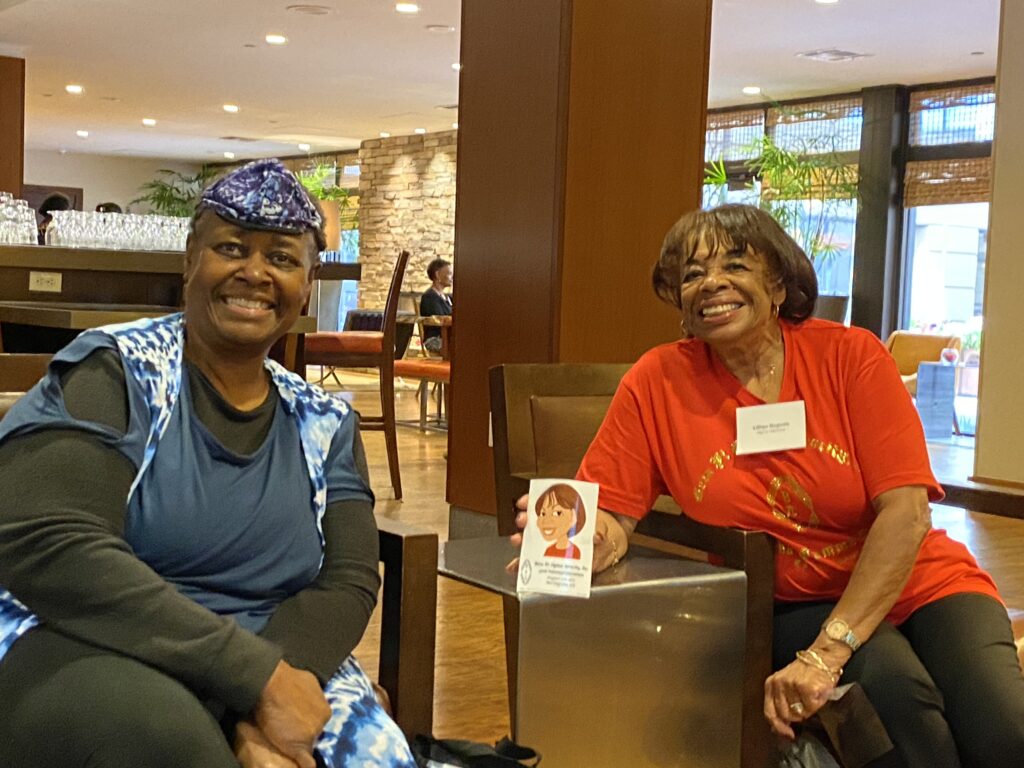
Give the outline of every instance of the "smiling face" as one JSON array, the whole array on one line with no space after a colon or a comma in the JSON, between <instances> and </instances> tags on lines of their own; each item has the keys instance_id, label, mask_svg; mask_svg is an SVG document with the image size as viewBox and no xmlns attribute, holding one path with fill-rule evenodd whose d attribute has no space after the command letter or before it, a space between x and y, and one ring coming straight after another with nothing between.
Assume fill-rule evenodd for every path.
<instances>
[{"instance_id":1,"label":"smiling face","mask_svg":"<svg viewBox=\"0 0 1024 768\"><path fill-rule=\"evenodd\" d=\"M702 240L693 255L682 264L680 296L684 327L692 335L713 345L725 346L744 342L763 334L773 321L774 308L782 304L786 296L786 290L772 274L764 257L749 248L741 252L724 243L712 251Z\"/></svg>"},{"instance_id":2,"label":"smiling face","mask_svg":"<svg viewBox=\"0 0 1024 768\"><path fill-rule=\"evenodd\" d=\"M537 525L545 541L556 541L567 536L570 530L576 525L576 514L573 509L560 503L553 495L549 494L543 500L537 512Z\"/></svg>"},{"instance_id":3,"label":"smiling face","mask_svg":"<svg viewBox=\"0 0 1024 768\"><path fill-rule=\"evenodd\" d=\"M184 276L185 316L190 346L204 348L216 354L232 357L240 354L265 355L270 346L292 326L308 299L316 261L316 247L313 233L291 234L245 228L221 218L211 211L206 211L196 220L195 229L187 244Z\"/></svg>"}]
</instances>

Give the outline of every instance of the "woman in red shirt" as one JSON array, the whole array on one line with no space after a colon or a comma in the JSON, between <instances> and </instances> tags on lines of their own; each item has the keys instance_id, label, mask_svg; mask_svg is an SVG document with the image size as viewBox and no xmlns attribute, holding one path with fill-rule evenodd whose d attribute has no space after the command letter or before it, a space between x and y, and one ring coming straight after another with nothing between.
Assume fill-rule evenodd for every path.
<instances>
[{"instance_id":1,"label":"woman in red shirt","mask_svg":"<svg viewBox=\"0 0 1024 768\"><path fill-rule=\"evenodd\" d=\"M683 340L649 350L625 376L576 477L601 484L593 571L610 567L627 551L629 535L660 494L669 493L689 516L701 522L769 532L776 542L774 656L776 671L765 683L764 713L775 733L793 738L792 725L814 715L838 683L860 682L897 746L884 764L916 766L1016 766L1024 753L1024 684L1007 615L993 582L964 547L931 526L929 503L943 496L931 472L920 421L889 354L870 332L811 318L818 291L812 263L769 215L751 206L729 205L686 215L668 232L653 276L656 294L682 312ZM790 437L789 448L761 450L747 442L770 432ZM775 403L803 403L803 414L764 412L743 410Z\"/></svg>"}]
</instances>

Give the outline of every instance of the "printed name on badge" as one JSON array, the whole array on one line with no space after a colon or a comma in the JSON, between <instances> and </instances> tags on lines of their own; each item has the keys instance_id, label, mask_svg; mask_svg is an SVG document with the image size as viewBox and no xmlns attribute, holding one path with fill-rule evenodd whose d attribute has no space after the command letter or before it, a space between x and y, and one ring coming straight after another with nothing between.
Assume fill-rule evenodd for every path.
<instances>
[{"instance_id":1,"label":"printed name on badge","mask_svg":"<svg viewBox=\"0 0 1024 768\"><path fill-rule=\"evenodd\" d=\"M736 411L737 443L736 454L743 455L806 448L806 417L804 401L800 400L739 408Z\"/></svg>"}]
</instances>

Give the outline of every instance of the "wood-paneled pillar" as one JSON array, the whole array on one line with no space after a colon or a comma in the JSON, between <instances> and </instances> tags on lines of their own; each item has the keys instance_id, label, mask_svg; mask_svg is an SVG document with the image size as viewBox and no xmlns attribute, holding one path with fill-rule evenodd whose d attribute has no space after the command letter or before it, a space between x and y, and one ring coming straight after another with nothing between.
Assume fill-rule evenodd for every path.
<instances>
[{"instance_id":1,"label":"wood-paneled pillar","mask_svg":"<svg viewBox=\"0 0 1024 768\"><path fill-rule=\"evenodd\" d=\"M678 316L654 297L649 277L665 232L682 213L700 205L711 14L711 0L464 0L462 6L460 99L455 250L455 296L448 499L455 508L494 513L494 496L489 436L488 368L502 362L631 362L649 347L679 337Z\"/></svg>"},{"instance_id":2,"label":"wood-paneled pillar","mask_svg":"<svg viewBox=\"0 0 1024 768\"><path fill-rule=\"evenodd\" d=\"M24 114L25 92L25 60L18 58L0 56L0 190L10 192L17 196L21 195L24 171Z\"/></svg>"}]
</instances>

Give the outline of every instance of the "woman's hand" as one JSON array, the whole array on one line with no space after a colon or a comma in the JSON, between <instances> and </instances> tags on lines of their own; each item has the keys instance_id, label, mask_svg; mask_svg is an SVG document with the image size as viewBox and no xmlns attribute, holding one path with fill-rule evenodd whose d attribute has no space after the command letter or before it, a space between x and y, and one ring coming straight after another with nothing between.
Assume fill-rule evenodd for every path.
<instances>
[{"instance_id":1,"label":"woman's hand","mask_svg":"<svg viewBox=\"0 0 1024 768\"><path fill-rule=\"evenodd\" d=\"M527 509L528 503L528 495L524 495L518 498L515 505L517 512L515 520L517 528L521 531L524 529L528 519ZM510 573L517 573L520 558L516 557L506 565L506 571ZM516 533L509 537L511 542L516 548L520 548L522 544L522 533Z\"/></svg>"},{"instance_id":2,"label":"woman's hand","mask_svg":"<svg viewBox=\"0 0 1024 768\"><path fill-rule=\"evenodd\" d=\"M628 546L628 533L615 515L603 510L599 510L595 528L594 541L593 574L597 574L616 564L624 555ZM528 519L527 508L529 496L523 495L516 502L517 515L515 522L520 530L524 529ZM520 558L516 557L506 565L506 571L513 573L517 571ZM517 548L522 546L522 533L517 533L510 536L510 540Z\"/></svg>"},{"instance_id":3,"label":"woman's hand","mask_svg":"<svg viewBox=\"0 0 1024 768\"><path fill-rule=\"evenodd\" d=\"M331 711L315 676L308 672L296 669L282 660L275 669L253 711L253 721L267 741L300 768L317 768L312 753L314 744L331 715Z\"/></svg>"},{"instance_id":4,"label":"woman's hand","mask_svg":"<svg viewBox=\"0 0 1024 768\"><path fill-rule=\"evenodd\" d=\"M834 679L823 670L816 668L798 660L794 660L787 666L770 676L765 682L764 714L774 733L792 740L796 736L790 724L805 720L817 712L826 702L835 685Z\"/></svg>"},{"instance_id":5,"label":"woman's hand","mask_svg":"<svg viewBox=\"0 0 1024 768\"><path fill-rule=\"evenodd\" d=\"M273 746L253 723L246 721L240 721L236 727L234 746L234 753L243 768L296 768L297 763L282 754Z\"/></svg>"}]
</instances>

